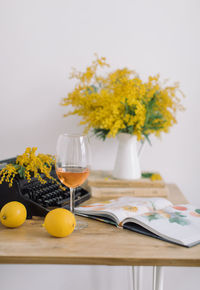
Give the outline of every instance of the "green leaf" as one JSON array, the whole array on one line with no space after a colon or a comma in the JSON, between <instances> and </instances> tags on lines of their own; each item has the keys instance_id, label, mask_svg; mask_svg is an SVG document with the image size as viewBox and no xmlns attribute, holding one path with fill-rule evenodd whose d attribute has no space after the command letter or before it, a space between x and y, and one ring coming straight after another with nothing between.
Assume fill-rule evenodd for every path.
<instances>
[{"instance_id":1,"label":"green leaf","mask_svg":"<svg viewBox=\"0 0 200 290\"><path fill-rule=\"evenodd\" d=\"M152 146L152 144L149 138L149 135L144 134L144 136L149 144Z\"/></svg>"},{"instance_id":2,"label":"green leaf","mask_svg":"<svg viewBox=\"0 0 200 290\"><path fill-rule=\"evenodd\" d=\"M183 218L176 216L178 217L171 217L169 220L170 223L176 223L183 226L186 225L190 224L189 220Z\"/></svg>"},{"instance_id":3,"label":"green leaf","mask_svg":"<svg viewBox=\"0 0 200 290\"><path fill-rule=\"evenodd\" d=\"M154 174L149 172L144 172L143 174L142 172L142 177L145 178L152 178L150 177Z\"/></svg>"},{"instance_id":4,"label":"green leaf","mask_svg":"<svg viewBox=\"0 0 200 290\"><path fill-rule=\"evenodd\" d=\"M98 87L94 86L96 85L91 85L91 86L86 88L86 91L90 94L92 94L94 92L98 92Z\"/></svg>"},{"instance_id":5,"label":"green leaf","mask_svg":"<svg viewBox=\"0 0 200 290\"><path fill-rule=\"evenodd\" d=\"M122 102L120 102L124 105L125 109L124 112L124 116L126 116L128 114L134 116L135 116L135 112L136 108L135 105L129 106L127 102L127 100L126 98L124 103Z\"/></svg>"},{"instance_id":6,"label":"green leaf","mask_svg":"<svg viewBox=\"0 0 200 290\"><path fill-rule=\"evenodd\" d=\"M127 130L129 134L132 134L134 130L134 127L132 126L127 126Z\"/></svg>"},{"instance_id":7,"label":"green leaf","mask_svg":"<svg viewBox=\"0 0 200 290\"><path fill-rule=\"evenodd\" d=\"M196 209L195 212L199 214L200 214L200 209Z\"/></svg>"},{"instance_id":8,"label":"green leaf","mask_svg":"<svg viewBox=\"0 0 200 290\"><path fill-rule=\"evenodd\" d=\"M125 115L129 113L129 108L127 103L127 99L126 99L124 104L125 108Z\"/></svg>"},{"instance_id":9,"label":"green leaf","mask_svg":"<svg viewBox=\"0 0 200 290\"><path fill-rule=\"evenodd\" d=\"M25 167L24 166L20 166L20 169L19 167L18 172L20 176L20 178L24 178L25 180Z\"/></svg>"},{"instance_id":10,"label":"green leaf","mask_svg":"<svg viewBox=\"0 0 200 290\"><path fill-rule=\"evenodd\" d=\"M190 224L190 221L187 219L185 218L187 217L179 212L174 212L171 216L169 220L170 223L176 223L183 226L186 225Z\"/></svg>"},{"instance_id":11,"label":"green leaf","mask_svg":"<svg viewBox=\"0 0 200 290\"><path fill-rule=\"evenodd\" d=\"M94 92L98 92L98 88L94 85L91 85L92 89L93 87Z\"/></svg>"},{"instance_id":12,"label":"green leaf","mask_svg":"<svg viewBox=\"0 0 200 290\"><path fill-rule=\"evenodd\" d=\"M185 217L187 216L179 212L174 212L174 216L175 215L179 217Z\"/></svg>"},{"instance_id":13,"label":"green leaf","mask_svg":"<svg viewBox=\"0 0 200 290\"><path fill-rule=\"evenodd\" d=\"M156 220L161 218L161 216L160 215L156 213L152 213L151 215L145 217L149 218L148 219L148 221Z\"/></svg>"},{"instance_id":14,"label":"green leaf","mask_svg":"<svg viewBox=\"0 0 200 290\"><path fill-rule=\"evenodd\" d=\"M106 138L108 133L109 133L109 130L97 128L95 128L94 127L93 132L96 136L104 141L105 141Z\"/></svg>"},{"instance_id":15,"label":"green leaf","mask_svg":"<svg viewBox=\"0 0 200 290\"><path fill-rule=\"evenodd\" d=\"M146 116L143 128L142 127L142 132L144 136L148 134L145 133L149 131L149 130L156 131L162 129L166 121L166 120L163 115L160 111L157 102L157 96L159 95L159 91L158 90L148 102L143 101L144 106L145 104L146 112Z\"/></svg>"},{"instance_id":16,"label":"green leaf","mask_svg":"<svg viewBox=\"0 0 200 290\"><path fill-rule=\"evenodd\" d=\"M16 164L12 164L14 168L15 167L17 170L20 169L20 165Z\"/></svg>"}]
</instances>

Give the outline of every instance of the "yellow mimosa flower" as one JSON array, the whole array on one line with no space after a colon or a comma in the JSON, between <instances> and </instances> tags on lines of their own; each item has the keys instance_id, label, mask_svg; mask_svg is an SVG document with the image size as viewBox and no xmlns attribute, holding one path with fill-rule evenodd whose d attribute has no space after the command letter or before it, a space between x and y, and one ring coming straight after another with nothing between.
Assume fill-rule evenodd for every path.
<instances>
[{"instance_id":1,"label":"yellow mimosa flower","mask_svg":"<svg viewBox=\"0 0 200 290\"><path fill-rule=\"evenodd\" d=\"M151 134L159 136L161 132L168 132L170 127L176 123L176 112L184 109L178 96L179 93L183 95L179 88L178 82L170 86L166 86L166 82L162 85L159 81L160 77L158 73L155 77L150 75L146 83L133 71L126 68L116 70L103 75L99 75L98 68L103 68L108 65L105 58L100 58L96 56L96 58L91 65L86 68L85 72L78 72L74 70L71 76L78 81L73 91L69 93L67 97L62 100L62 106L71 106L75 109L65 115L65 116L77 114L83 118L80 124L86 125L85 132L88 132L91 128L97 136L104 139L107 137L114 137L121 132L136 135L138 140L146 138Z\"/></svg>"}]
</instances>

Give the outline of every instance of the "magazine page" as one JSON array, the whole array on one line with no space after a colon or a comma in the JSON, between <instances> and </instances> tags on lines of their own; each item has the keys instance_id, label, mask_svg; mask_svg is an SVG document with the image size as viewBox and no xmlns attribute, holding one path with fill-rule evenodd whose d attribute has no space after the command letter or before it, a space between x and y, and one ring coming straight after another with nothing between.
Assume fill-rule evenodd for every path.
<instances>
[{"instance_id":1,"label":"magazine page","mask_svg":"<svg viewBox=\"0 0 200 290\"><path fill-rule=\"evenodd\" d=\"M76 213L83 213L87 215L104 216L110 216L114 218L119 225L124 219L137 216L147 212L150 212L161 209L168 206L172 205L172 203L166 199L162 198L141 198L133 197L125 196L127 197L122 197L96 203L88 205L77 207L75 210Z\"/></svg>"},{"instance_id":2,"label":"magazine page","mask_svg":"<svg viewBox=\"0 0 200 290\"><path fill-rule=\"evenodd\" d=\"M181 205L177 205L171 206L158 210L150 212L147 212L141 215L134 218L134 221L140 225L144 226L145 228L162 237L181 244L191 246L196 243L200 242L200 207L196 207L189 204L185 204ZM131 222L131 219L126 219L123 224Z\"/></svg>"}]
</instances>

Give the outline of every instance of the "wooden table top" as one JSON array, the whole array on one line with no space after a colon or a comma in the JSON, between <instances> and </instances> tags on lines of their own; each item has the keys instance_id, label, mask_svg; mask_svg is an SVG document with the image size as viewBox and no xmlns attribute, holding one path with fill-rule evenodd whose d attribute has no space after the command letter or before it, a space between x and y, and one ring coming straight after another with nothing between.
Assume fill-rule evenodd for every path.
<instances>
[{"instance_id":1,"label":"wooden table top","mask_svg":"<svg viewBox=\"0 0 200 290\"><path fill-rule=\"evenodd\" d=\"M9 229L0 225L0 263L33 264L55 264L112 265L137 265L150 266L154 265L163 266L200 266L200 244L191 248L186 248L139 234L97 221L80 217L77 219L87 220L88 227L79 231L73 232L70 236L63 238L56 238L49 236L42 226L43 219L35 218L32 220L27 220L23 226L15 229ZM169 198L174 204L187 202L183 195L175 185L169 185ZM88 202L93 202L97 200L92 199Z\"/></svg>"}]
</instances>

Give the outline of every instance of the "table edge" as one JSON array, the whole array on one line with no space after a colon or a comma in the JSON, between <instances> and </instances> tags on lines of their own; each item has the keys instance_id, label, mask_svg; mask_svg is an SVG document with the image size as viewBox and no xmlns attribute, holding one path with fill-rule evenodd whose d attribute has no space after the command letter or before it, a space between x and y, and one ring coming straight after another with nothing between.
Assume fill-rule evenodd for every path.
<instances>
[{"instance_id":1,"label":"table edge","mask_svg":"<svg viewBox=\"0 0 200 290\"><path fill-rule=\"evenodd\" d=\"M181 266L188 267L200 267L200 260L192 259L188 260L188 259L181 259L172 260L164 259L160 260L154 259L145 259L147 258L141 259L135 258L127 260L128 259L115 258L111 258L103 257L94 259L93 257L92 259L85 257L78 258L76 257L69 258L63 257L48 257L36 256L32 257L26 256L22 257L12 256L8 257L0 257L0 264L51 264L74 265L96 265L119 266L170 266L183 267Z\"/></svg>"}]
</instances>

